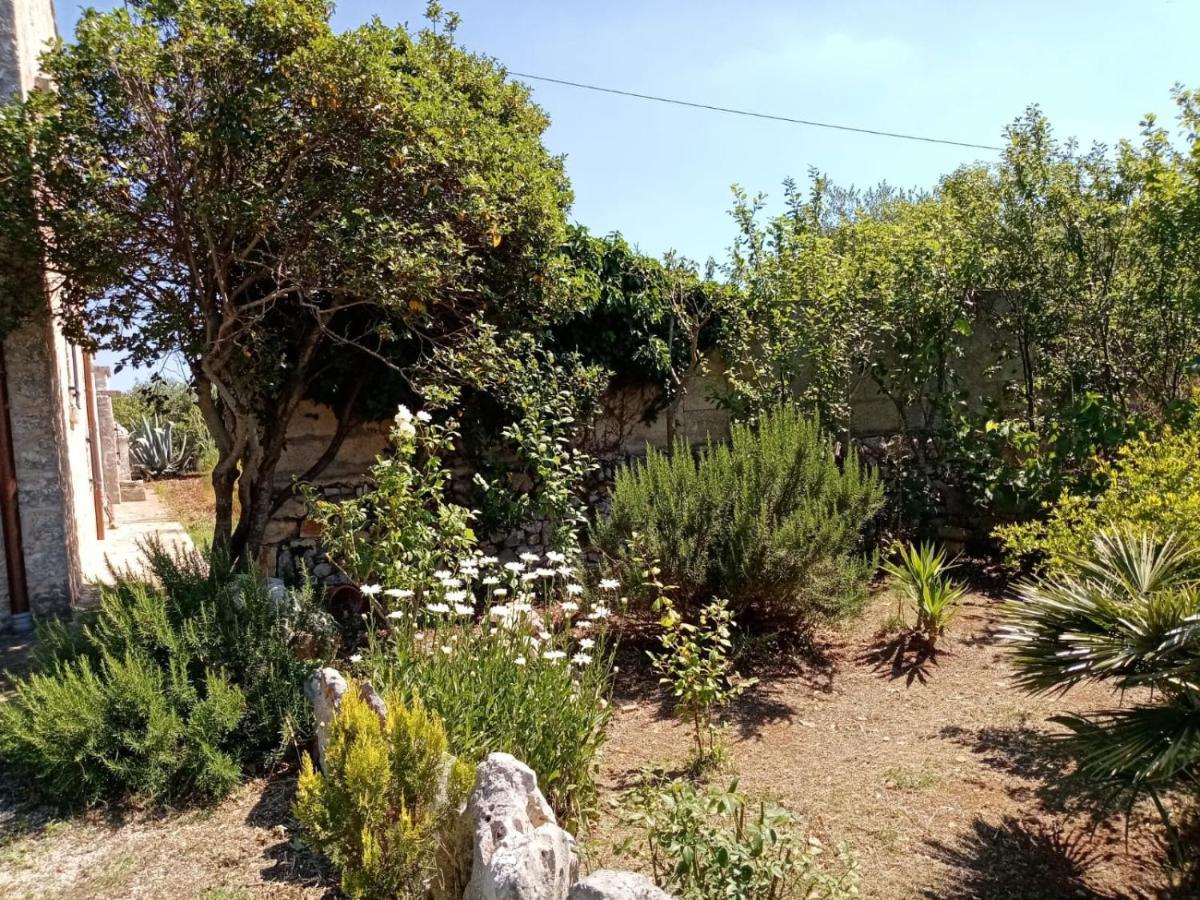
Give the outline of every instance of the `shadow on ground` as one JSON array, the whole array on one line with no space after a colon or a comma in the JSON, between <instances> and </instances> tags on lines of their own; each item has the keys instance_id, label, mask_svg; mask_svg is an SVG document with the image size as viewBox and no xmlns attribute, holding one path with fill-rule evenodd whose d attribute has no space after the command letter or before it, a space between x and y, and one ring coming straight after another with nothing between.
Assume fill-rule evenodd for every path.
<instances>
[{"instance_id":1,"label":"shadow on ground","mask_svg":"<svg viewBox=\"0 0 1200 900\"><path fill-rule=\"evenodd\" d=\"M1007 815L997 825L978 817L972 822L970 831L954 844L933 840L927 841L928 853L951 869L951 874L941 883L926 888L922 895L930 900L1055 900L1066 897L1093 898L1103 900L1113 895L1097 893L1084 882L1085 873L1102 859L1102 855L1090 847L1090 834L1082 829L1067 831L1058 824L1048 825L1038 822L1025 822Z\"/></svg>"},{"instance_id":2,"label":"shadow on ground","mask_svg":"<svg viewBox=\"0 0 1200 900\"><path fill-rule=\"evenodd\" d=\"M331 867L303 843L299 834L299 824L292 816L291 809L294 802L297 782L295 776L282 776L269 781L259 798L245 819L248 825L269 830L278 840L264 849L264 857L270 863L260 871L263 881L301 885L305 887L326 887L326 897L337 896L335 889L337 882L336 874Z\"/></svg>"},{"instance_id":3,"label":"shadow on ground","mask_svg":"<svg viewBox=\"0 0 1200 900\"><path fill-rule=\"evenodd\" d=\"M860 655L859 662L869 666L876 673L891 680L904 679L908 687L915 683L927 684L932 671L938 664L940 657L950 655L948 651L939 650L929 642L924 635L911 631L905 631L897 635L876 642Z\"/></svg>"}]
</instances>

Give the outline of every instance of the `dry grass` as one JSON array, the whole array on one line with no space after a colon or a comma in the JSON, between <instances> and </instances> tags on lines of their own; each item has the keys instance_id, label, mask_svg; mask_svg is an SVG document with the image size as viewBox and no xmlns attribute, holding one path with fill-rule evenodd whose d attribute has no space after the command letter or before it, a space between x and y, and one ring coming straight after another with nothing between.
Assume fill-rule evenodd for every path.
<instances>
[{"instance_id":1,"label":"dry grass","mask_svg":"<svg viewBox=\"0 0 1200 900\"><path fill-rule=\"evenodd\" d=\"M772 797L794 810L827 846L845 840L861 862L864 897L1004 900L1167 896L1161 887L1159 828L1151 815L1138 811L1127 833L1120 814L1094 823L1060 789L1068 767L1047 748L1047 717L1057 710L1098 708L1113 699L1103 691L1083 688L1059 699L1031 698L1011 687L1008 663L993 634L995 601L974 593L937 655L930 656L898 634L879 634L879 626L895 607L882 596L856 624L821 638L822 656L754 672L762 681L739 700L728 716L730 752L743 791ZM231 900L249 897L311 898L331 892L333 881L293 838L289 809L293 779L253 780L213 811L133 816L118 824L98 813L61 821L34 810L0 806L0 896L69 898L184 897ZM611 803L650 763L679 768L690 744L642 662L636 636L626 646L602 774L607 812L588 836L590 867L613 861L610 848L619 830Z\"/></svg>"},{"instance_id":2,"label":"dry grass","mask_svg":"<svg viewBox=\"0 0 1200 900\"><path fill-rule=\"evenodd\" d=\"M159 496L175 518L182 524L197 547L210 545L213 537L215 503L212 484L207 474L199 473L182 477L158 480L148 483L148 487ZM234 517L238 514L236 495Z\"/></svg>"},{"instance_id":3,"label":"dry grass","mask_svg":"<svg viewBox=\"0 0 1200 900\"><path fill-rule=\"evenodd\" d=\"M1115 701L1104 689L1080 688L1063 698L1032 698L1012 687L1008 661L994 634L996 601L976 592L934 655L921 643L885 627L895 602L882 595L850 628L823 636L821 660L801 660L789 671L753 672L762 680L729 711L727 722L733 769L742 790L776 800L799 815L826 847L845 840L860 861L865 897L994 900L1160 896L1162 850L1157 819L1149 810L1137 810L1128 825L1120 813L1093 820L1078 797L1061 789L1070 766L1050 748L1048 717L1058 711L1097 709ZM687 757L688 737L634 654L629 655L603 767L605 790L610 799L636 780L647 765L678 771ZM600 861L616 862L606 850L620 830L611 810L590 837Z\"/></svg>"}]
</instances>

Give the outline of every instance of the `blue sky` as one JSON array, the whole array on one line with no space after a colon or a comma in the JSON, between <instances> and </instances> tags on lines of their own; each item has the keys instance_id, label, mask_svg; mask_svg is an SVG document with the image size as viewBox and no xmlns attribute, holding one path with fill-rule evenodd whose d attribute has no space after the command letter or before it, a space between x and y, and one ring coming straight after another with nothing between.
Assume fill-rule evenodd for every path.
<instances>
[{"instance_id":1,"label":"blue sky","mask_svg":"<svg viewBox=\"0 0 1200 900\"><path fill-rule=\"evenodd\" d=\"M460 38L467 47L496 56L512 70L769 113L988 144L999 143L1002 129L1030 103L1040 103L1061 135L1108 143L1135 135L1145 112L1173 119L1170 89L1175 82L1200 87L1200 4L1193 0L992 2L739 2L494 2L446 0L463 17ZM728 213L732 183L779 198L781 179L817 168L841 183L928 186L960 164L990 157L988 152L835 132L688 109L534 82L534 96L554 120L545 140L553 151L564 155L576 198L572 217L600 233L618 229L643 250L656 255L672 248L694 258L723 257L733 233ZM335 26L349 28L377 15L386 21L420 24L424 3L344 0L335 11ZM59 4L59 29L69 37L80 5Z\"/></svg>"}]
</instances>

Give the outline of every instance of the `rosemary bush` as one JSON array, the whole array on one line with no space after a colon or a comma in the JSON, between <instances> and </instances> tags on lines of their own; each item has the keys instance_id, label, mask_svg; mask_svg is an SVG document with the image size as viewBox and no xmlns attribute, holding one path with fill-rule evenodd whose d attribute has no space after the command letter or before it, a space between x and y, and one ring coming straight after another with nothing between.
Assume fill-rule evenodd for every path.
<instances>
[{"instance_id":1,"label":"rosemary bush","mask_svg":"<svg viewBox=\"0 0 1200 900\"><path fill-rule=\"evenodd\" d=\"M818 423L784 406L765 414L756 425L734 425L729 444L708 444L696 451L681 441L670 454L649 449L645 460L618 472L609 514L596 523L592 539L612 558L623 558L636 533L639 553L659 560L665 580L677 586L682 604L693 605L714 596L726 597L739 618L751 610L761 616L808 620L843 615L856 609L865 598L865 584L874 564L859 553L863 526L883 505L883 489L877 476L859 461L853 451L840 465Z\"/></svg>"}]
</instances>

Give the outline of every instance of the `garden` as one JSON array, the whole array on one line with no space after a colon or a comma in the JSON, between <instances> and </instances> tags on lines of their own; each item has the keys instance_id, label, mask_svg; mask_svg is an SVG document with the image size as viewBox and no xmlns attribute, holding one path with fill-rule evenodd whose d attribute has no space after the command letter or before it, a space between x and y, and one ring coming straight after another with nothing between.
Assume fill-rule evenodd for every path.
<instances>
[{"instance_id":1,"label":"garden","mask_svg":"<svg viewBox=\"0 0 1200 900\"><path fill-rule=\"evenodd\" d=\"M769 215L766 198L735 188L727 259L657 258L571 223L566 163L543 145L549 119L498 61L460 46L456 17L432 3L422 29L372 24L340 34L315 0L133 0L114 12L91 12L42 62L53 86L0 109L0 336L22 319L44 265L60 276L58 317L71 340L142 366L168 357L185 363L187 382L147 381L113 403L138 468L188 516L195 552L145 545L146 572L118 574L94 610L40 625L29 658L11 658L0 709L0 894L35 897L675 898L679 899L1196 897L1200 729L1200 95L1177 87L1178 129L1150 120L1116 148L1079 149L1032 107L1008 127L998 160L955 170L924 192L785 182L783 211ZM320 477L363 423L381 425L382 448L353 491L328 492ZM284 508L300 509L325 567L278 568L272 524ZM334 411L329 446L299 472L283 465L307 404ZM659 421L662 439L630 449L628 435ZM617 416L614 399L633 396L639 408Z\"/></svg>"}]
</instances>

